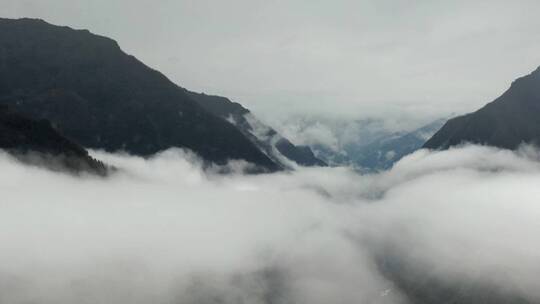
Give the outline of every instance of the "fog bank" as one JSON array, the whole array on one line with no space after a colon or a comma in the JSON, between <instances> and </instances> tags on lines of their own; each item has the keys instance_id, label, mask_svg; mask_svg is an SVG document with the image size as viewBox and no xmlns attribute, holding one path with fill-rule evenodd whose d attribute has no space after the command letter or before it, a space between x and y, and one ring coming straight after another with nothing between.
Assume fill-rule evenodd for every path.
<instances>
[{"instance_id":1,"label":"fog bank","mask_svg":"<svg viewBox=\"0 0 540 304\"><path fill-rule=\"evenodd\" d=\"M403 159L387 172L362 176L346 168L307 168L292 172L267 175L217 174L202 169L197 157L180 150L170 150L150 159L94 152L96 157L121 169L107 179L88 176L76 177L22 165L3 153L0 157L0 209L0 303L378 303L405 303L412 301L409 284L436 292L439 285L450 289L468 286L463 292L480 292L486 290L531 301L540 301L538 278L540 247L536 239L539 234L540 165L538 152L529 146L515 152L475 146L467 146L442 152L419 151ZM232 168L240 168L242 163L233 163Z\"/></svg>"}]
</instances>

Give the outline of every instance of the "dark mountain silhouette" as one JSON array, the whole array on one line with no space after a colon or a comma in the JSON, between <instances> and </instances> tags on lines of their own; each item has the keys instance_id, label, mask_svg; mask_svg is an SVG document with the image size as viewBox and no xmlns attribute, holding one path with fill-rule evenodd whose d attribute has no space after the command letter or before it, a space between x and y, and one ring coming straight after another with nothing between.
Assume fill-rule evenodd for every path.
<instances>
[{"instance_id":1,"label":"dark mountain silhouette","mask_svg":"<svg viewBox=\"0 0 540 304\"><path fill-rule=\"evenodd\" d=\"M9 105L21 114L37 120L44 119L50 120L67 137L88 148L97 148L112 151L123 150L134 154L146 156L171 147L189 148L208 161L222 165L231 159L242 159L255 164L270 172L281 168L263 153L235 127L205 110L188 96L184 90L173 83L160 73L146 66L134 57L124 53L115 41L86 31L51 25L41 20L27 19L0 19L0 103Z\"/></svg>"},{"instance_id":2,"label":"dark mountain silhouette","mask_svg":"<svg viewBox=\"0 0 540 304\"><path fill-rule=\"evenodd\" d=\"M247 109L240 104L232 101L227 98L218 96L214 96L186 91L189 96L196 101L211 113L228 121L234 125L248 138L275 162L287 167L286 161L284 162L283 158L302 166L326 166L326 163L316 157L308 146L296 146L272 128L264 124L258 119Z\"/></svg>"},{"instance_id":3,"label":"dark mountain silhouette","mask_svg":"<svg viewBox=\"0 0 540 304\"><path fill-rule=\"evenodd\" d=\"M467 142L492 146L509 149L515 149L523 143L540 144L540 68L532 73L513 82L510 88L501 96L478 111L449 120L432 138L427 141L423 147L433 149L444 149Z\"/></svg>"},{"instance_id":4,"label":"dark mountain silhouette","mask_svg":"<svg viewBox=\"0 0 540 304\"><path fill-rule=\"evenodd\" d=\"M104 164L92 158L85 149L69 140L64 137L55 130L49 121L45 120L36 121L28 119L11 111L6 106L0 106L0 148L5 150L24 162L33 164L46 166L50 168L61 170L66 169L73 172L79 172L83 171L105 175L107 170Z\"/></svg>"}]
</instances>

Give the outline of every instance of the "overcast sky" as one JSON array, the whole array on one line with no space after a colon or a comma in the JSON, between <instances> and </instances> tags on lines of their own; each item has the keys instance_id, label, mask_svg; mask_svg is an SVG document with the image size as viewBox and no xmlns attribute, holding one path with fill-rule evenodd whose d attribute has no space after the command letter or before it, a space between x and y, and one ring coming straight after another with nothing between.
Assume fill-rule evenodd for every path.
<instances>
[{"instance_id":1,"label":"overcast sky","mask_svg":"<svg viewBox=\"0 0 540 304\"><path fill-rule=\"evenodd\" d=\"M540 65L540 1L435 1L375 0L371 1L259 0L86 0L0 0L0 14L6 17L38 17L55 24L88 29L95 33L111 37L118 41L124 50L164 73L176 83L191 90L224 95L242 103L264 119L296 114L360 117L411 114L421 117L433 117L454 112L461 113L475 109L500 95L516 77L527 74Z\"/></svg>"}]
</instances>

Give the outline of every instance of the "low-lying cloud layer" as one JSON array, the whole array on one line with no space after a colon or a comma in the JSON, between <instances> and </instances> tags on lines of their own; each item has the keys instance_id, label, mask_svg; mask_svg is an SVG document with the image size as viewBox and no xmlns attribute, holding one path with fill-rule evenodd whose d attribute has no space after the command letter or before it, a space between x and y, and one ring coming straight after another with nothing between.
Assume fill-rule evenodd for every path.
<instances>
[{"instance_id":1,"label":"low-lying cloud layer","mask_svg":"<svg viewBox=\"0 0 540 304\"><path fill-rule=\"evenodd\" d=\"M167 151L152 159L96 153L99 158L122 169L109 178L75 177L21 165L5 155L0 156L0 209L0 303L404 303L435 297L457 296L472 299L488 295L533 301L540 301L540 284L537 279L540 255L539 235L540 167L538 151L527 147L516 153L483 147L468 146L443 152L420 151L401 160L392 170L378 174L361 176L345 168L314 168L269 175L246 176L241 174L221 175L201 170L196 157L177 150Z\"/></svg>"}]
</instances>

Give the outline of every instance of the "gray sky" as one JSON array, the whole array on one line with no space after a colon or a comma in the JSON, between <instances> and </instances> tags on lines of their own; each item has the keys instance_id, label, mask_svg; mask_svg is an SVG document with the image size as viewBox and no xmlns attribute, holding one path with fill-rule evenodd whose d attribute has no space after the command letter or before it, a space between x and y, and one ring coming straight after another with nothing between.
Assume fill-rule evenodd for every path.
<instances>
[{"instance_id":1,"label":"gray sky","mask_svg":"<svg viewBox=\"0 0 540 304\"><path fill-rule=\"evenodd\" d=\"M5 17L40 17L52 23L87 29L116 39L124 50L164 73L178 84L192 90L224 95L242 103L264 118L273 119L299 113L313 115L349 117L412 115L425 118L474 110L501 94L515 78L528 73L540 65L540 1L434 1L376 0L372 1L258 0L211 1L207 0L94 0L90 1L64 0L0 0L1 15Z\"/></svg>"}]
</instances>

